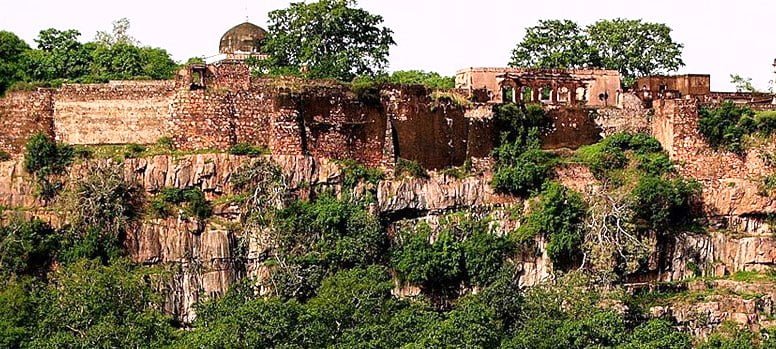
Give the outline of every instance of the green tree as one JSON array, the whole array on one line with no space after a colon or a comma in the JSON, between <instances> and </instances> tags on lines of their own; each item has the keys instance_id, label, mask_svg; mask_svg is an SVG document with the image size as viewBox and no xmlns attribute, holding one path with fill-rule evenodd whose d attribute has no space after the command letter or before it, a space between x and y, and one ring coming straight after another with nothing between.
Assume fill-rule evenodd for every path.
<instances>
[{"instance_id":1,"label":"green tree","mask_svg":"<svg viewBox=\"0 0 776 349\"><path fill-rule=\"evenodd\" d=\"M40 299L39 292L46 286L32 278L21 278L12 280L8 278L7 282L0 283L0 347L5 348L16 349L21 348L24 343L28 341L33 331L33 326L36 322L37 317L36 308Z\"/></svg>"},{"instance_id":2,"label":"green tree","mask_svg":"<svg viewBox=\"0 0 776 349\"><path fill-rule=\"evenodd\" d=\"M627 329L624 317L612 309L605 309L600 306L601 301L608 299L607 294L596 288L584 274L573 272L560 277L558 281L542 283L526 290L518 320L519 324L513 335L505 340L502 347L507 348L611 348L627 337Z\"/></svg>"},{"instance_id":3,"label":"green tree","mask_svg":"<svg viewBox=\"0 0 776 349\"><path fill-rule=\"evenodd\" d=\"M140 47L140 57L143 65L142 69L143 73L142 75L147 76L153 79L168 79L172 78L178 68L178 66L167 51L161 48L147 47Z\"/></svg>"},{"instance_id":4,"label":"green tree","mask_svg":"<svg viewBox=\"0 0 776 349\"><path fill-rule=\"evenodd\" d=\"M685 228L688 224L692 223L693 215L693 200L700 192L701 187L699 183L682 179L667 179L651 176L643 176L631 193L634 209L639 219L646 223L647 228L660 232Z\"/></svg>"},{"instance_id":5,"label":"green tree","mask_svg":"<svg viewBox=\"0 0 776 349\"><path fill-rule=\"evenodd\" d=\"M524 38L513 51L509 65L515 67L548 68L579 68L587 66L600 66L597 50L591 46L585 33L575 22L568 20L540 20L538 25L527 28Z\"/></svg>"},{"instance_id":6,"label":"green tree","mask_svg":"<svg viewBox=\"0 0 776 349\"><path fill-rule=\"evenodd\" d=\"M357 203L338 199L330 194L325 194L312 201L296 201L284 209L275 212L271 222L272 237L277 247L270 257L277 265L272 274L272 283L278 296L305 300L312 296L320 283L324 278L340 270L356 267L363 267L381 262L387 249L387 238L377 218Z\"/></svg>"},{"instance_id":7,"label":"green tree","mask_svg":"<svg viewBox=\"0 0 776 349\"><path fill-rule=\"evenodd\" d=\"M95 49L92 53L93 60L92 73L102 80L111 79L131 79L135 78L166 79L171 78L177 68L177 64L172 60L168 52L162 48L141 47L140 42L128 34L130 24L128 19L123 18L113 22L113 29L111 33L103 31L98 32L93 43Z\"/></svg>"},{"instance_id":8,"label":"green tree","mask_svg":"<svg viewBox=\"0 0 776 349\"><path fill-rule=\"evenodd\" d=\"M0 226L0 276L7 281L12 275L37 274L49 265L59 245L54 229L44 222L37 220L27 222L17 221L4 226Z\"/></svg>"},{"instance_id":9,"label":"green tree","mask_svg":"<svg viewBox=\"0 0 776 349\"><path fill-rule=\"evenodd\" d=\"M37 310L39 319L34 323L34 332L28 347L43 348L65 347L70 348L105 348L109 347L158 348L171 342L174 332L170 318L160 313L160 299L152 290L147 279L155 276L146 269L134 269L128 261L118 260L108 267L93 261L84 260L60 269L51 275L51 280L41 295L41 304Z\"/></svg>"},{"instance_id":10,"label":"green tree","mask_svg":"<svg viewBox=\"0 0 776 349\"><path fill-rule=\"evenodd\" d=\"M452 89L455 85L455 77L443 76L435 72L428 72L420 70L410 70L406 71L394 71L388 78L389 83L402 84L418 84L423 85L429 88L440 89Z\"/></svg>"},{"instance_id":11,"label":"green tree","mask_svg":"<svg viewBox=\"0 0 776 349\"><path fill-rule=\"evenodd\" d=\"M692 343L691 338L688 334L680 332L674 328L673 324L665 320L659 319L652 319L635 328L627 343L624 344L617 348L624 349L677 349L690 348Z\"/></svg>"},{"instance_id":12,"label":"green tree","mask_svg":"<svg viewBox=\"0 0 776 349\"><path fill-rule=\"evenodd\" d=\"M639 77L671 72L685 65L681 58L683 45L674 41L671 35L671 28L664 24L617 18L613 20L601 20L588 27L586 31L592 46L597 50L601 60L601 66L605 68L619 71L623 78L623 85L630 86Z\"/></svg>"},{"instance_id":13,"label":"green tree","mask_svg":"<svg viewBox=\"0 0 776 349\"><path fill-rule=\"evenodd\" d=\"M253 288L247 282L243 281L232 286L228 292L222 297L202 303L197 306L197 319L193 325L194 329L186 334L181 340L177 341L174 347L179 348L262 348L279 347L292 343L295 335L301 325L298 321L304 312L303 306L295 300L284 301L274 298L270 299L256 298Z\"/></svg>"},{"instance_id":14,"label":"green tree","mask_svg":"<svg viewBox=\"0 0 776 349\"><path fill-rule=\"evenodd\" d=\"M24 58L24 53L30 50L30 46L13 33L8 31L0 31L0 96L15 82L23 80L25 77L22 61Z\"/></svg>"},{"instance_id":15,"label":"green tree","mask_svg":"<svg viewBox=\"0 0 776 349\"><path fill-rule=\"evenodd\" d=\"M541 193L541 199L534 207L518 230L519 240L527 242L539 235L544 236L547 240L547 253L558 268L568 267L580 257L584 231L582 225L586 210L585 205L580 194L571 190L556 182L549 182Z\"/></svg>"},{"instance_id":16,"label":"green tree","mask_svg":"<svg viewBox=\"0 0 776 349\"><path fill-rule=\"evenodd\" d=\"M99 44L92 52L93 65L91 73L102 79L129 79L133 77L143 75L144 69L140 49L134 45L123 43L118 43L114 45L105 45Z\"/></svg>"},{"instance_id":17,"label":"green tree","mask_svg":"<svg viewBox=\"0 0 776 349\"><path fill-rule=\"evenodd\" d=\"M298 2L291 4L289 8L272 11L269 15L269 36L264 47L270 58L264 63L272 72L301 72L308 76L318 78L334 78L344 81L350 81L357 75L371 75L383 70L387 66L390 46L395 45L391 30L381 26L383 18L356 7L356 0L321 0L311 3Z\"/></svg>"},{"instance_id":18,"label":"green tree","mask_svg":"<svg viewBox=\"0 0 776 349\"><path fill-rule=\"evenodd\" d=\"M29 52L25 60L27 63L26 70L30 79L34 81L50 81L56 79L76 79L89 73L91 61L90 46L82 44L77 40L81 33L73 29L62 31L52 28L40 31L38 38L34 40L38 45L38 50Z\"/></svg>"}]
</instances>

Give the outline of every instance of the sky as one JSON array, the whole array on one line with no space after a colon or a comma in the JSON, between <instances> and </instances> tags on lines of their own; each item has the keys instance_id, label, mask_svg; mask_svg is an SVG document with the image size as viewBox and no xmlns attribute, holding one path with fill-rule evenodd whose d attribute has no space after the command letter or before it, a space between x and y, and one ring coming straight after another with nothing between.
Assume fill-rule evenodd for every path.
<instances>
[{"instance_id":1,"label":"sky","mask_svg":"<svg viewBox=\"0 0 776 349\"><path fill-rule=\"evenodd\" d=\"M397 44L391 51L389 70L418 69L452 75L459 69L470 67L505 66L514 47L524 35L525 28L536 24L539 19L571 19L584 26L601 19L625 18L664 23L673 29L673 40L684 44L683 58L686 65L679 73L711 74L712 89L718 91L733 90L729 76L735 74L752 78L756 88L766 89L774 76L773 63L776 55L776 0L740 0L736 1L706 0L693 1L683 0L534 0L361 0L357 5L384 17L385 25L393 30ZM0 30L11 30L33 46L33 40L42 28L79 29L83 41L92 40L98 30L110 31L114 20L125 17L131 21L130 34L145 45L166 48L178 62L196 56L205 57L217 54L220 36L229 28L248 19L255 24L266 28L268 11L289 6L289 1L273 0L220 0L204 1L182 0L134 0L130 1L90 0L0 0Z\"/></svg>"}]
</instances>

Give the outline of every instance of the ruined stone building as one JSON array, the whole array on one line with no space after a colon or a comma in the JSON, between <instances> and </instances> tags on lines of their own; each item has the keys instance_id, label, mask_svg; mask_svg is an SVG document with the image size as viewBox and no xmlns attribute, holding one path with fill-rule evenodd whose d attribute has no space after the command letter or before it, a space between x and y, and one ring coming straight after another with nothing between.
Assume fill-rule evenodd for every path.
<instances>
[{"instance_id":1,"label":"ruined stone building","mask_svg":"<svg viewBox=\"0 0 776 349\"><path fill-rule=\"evenodd\" d=\"M466 90L473 94L479 92L487 96L487 101L492 103L513 102L577 105L582 105L594 107L605 106L615 106L620 92L620 76L617 71L597 69L577 69L573 70L553 69L495 68L468 68L457 71L455 79L456 88Z\"/></svg>"}]
</instances>

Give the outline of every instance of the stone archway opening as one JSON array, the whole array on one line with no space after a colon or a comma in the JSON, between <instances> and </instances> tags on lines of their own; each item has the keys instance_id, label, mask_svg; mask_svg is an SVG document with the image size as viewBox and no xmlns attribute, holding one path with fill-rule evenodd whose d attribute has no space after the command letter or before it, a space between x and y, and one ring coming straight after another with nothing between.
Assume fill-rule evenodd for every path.
<instances>
[{"instance_id":1,"label":"stone archway opening","mask_svg":"<svg viewBox=\"0 0 776 349\"><path fill-rule=\"evenodd\" d=\"M553 91L551 87L549 86L544 86L539 89L539 101L545 103L550 103L552 100L553 95Z\"/></svg>"}]
</instances>

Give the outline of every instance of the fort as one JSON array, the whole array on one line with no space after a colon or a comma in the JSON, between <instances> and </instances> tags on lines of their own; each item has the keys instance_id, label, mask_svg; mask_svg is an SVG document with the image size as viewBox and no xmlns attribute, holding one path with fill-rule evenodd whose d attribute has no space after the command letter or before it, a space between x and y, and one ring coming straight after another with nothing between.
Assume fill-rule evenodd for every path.
<instances>
[{"instance_id":1,"label":"fort","mask_svg":"<svg viewBox=\"0 0 776 349\"><path fill-rule=\"evenodd\" d=\"M59 88L12 92L0 100L0 150L16 155L20 154L27 139L34 133L43 132L62 142L81 145L118 144L152 144L163 138L172 139L176 148L183 150L201 149L224 150L239 143L265 147L273 154L356 160L371 166L390 166L399 158L413 160L430 169L461 165L467 158L487 158L499 133L492 125L492 107L500 103L539 103L547 109L553 121L552 129L542 136L545 149L574 148L595 142L612 131L650 131L648 118L654 101L678 99L704 104L733 100L760 109L773 108L773 96L765 93L719 93L710 91L710 77L706 75L658 76L640 78L632 88L622 89L619 72L599 69L560 70L512 68L469 68L458 71L455 77L455 89L436 93L422 86L378 86L357 92L345 83L284 77L255 77L245 63L249 57L263 58L262 47L266 30L247 22L233 27L222 36L218 55L208 64L195 64L181 69L173 80L161 81L113 81L103 84L66 84ZM671 134L673 130L661 127L661 135Z\"/></svg>"},{"instance_id":2,"label":"fort","mask_svg":"<svg viewBox=\"0 0 776 349\"><path fill-rule=\"evenodd\" d=\"M168 139L182 154L165 154L115 160L99 158L75 162L63 181L73 183L92 165L118 165L125 180L137 185L149 199L168 189L198 189L213 206L213 217L200 220L179 214L167 217L145 216L128 230L123 244L134 263L171 266L170 278L158 287L164 295L164 311L182 323L192 324L198 302L223 294L243 276L265 282L272 267L266 257L272 248L257 231L258 239L232 228L243 213L232 178L257 158L226 154L233 145L246 144L266 148L270 154L263 157L278 166L288 190L300 198L310 197L315 188L343 192L344 166L332 160L349 159L388 171L368 189L375 196L368 205L390 236L402 222L438 221L443 215L462 210L487 211L505 233L521 225L511 216L529 206L531 199L499 193L492 187L492 153L501 131L495 126L494 109L504 103L539 104L551 119L551 127L541 135L542 147L560 153L594 143L616 132L642 132L656 137L681 176L702 183L701 207L710 232L683 232L655 246L643 268L626 276L629 283L685 280L695 276L722 277L733 273L771 270L776 263L776 244L769 221L776 212L776 200L759 188L765 175L774 173L774 144L761 144L740 155L711 148L699 131L700 108L729 100L759 110L776 110L776 101L771 93L712 92L710 75L647 76L624 88L618 71L595 69L562 70L503 67L469 67L456 72L454 89L433 90L421 85L377 85L362 87L326 80L254 75L245 59L262 57L261 46L265 30L245 22L229 30L220 40L219 55L205 63L183 66L173 79L161 81L112 81L101 84L66 84L60 87L10 92L0 99L0 149L14 158L0 163L0 221L13 213L46 219L56 226L67 220L36 195L34 175L26 172L21 160L29 137L42 132L64 143L87 146L136 144L147 145ZM539 236L536 249L527 249L511 257L519 269L519 287L534 285L555 275L544 241ZM572 161L554 166L551 177L564 185L586 195L603 186L588 167ZM718 306L713 310L715 324L731 319L753 327L774 317L732 305L727 308ZM390 172L401 159L411 160L432 171L426 176L395 176ZM444 169L465 164L469 159L476 169L465 176L448 175ZM403 296L418 295L420 288L397 283L393 293ZM703 265L703 274L692 270ZM749 299L740 301L754 307Z\"/></svg>"},{"instance_id":3,"label":"fort","mask_svg":"<svg viewBox=\"0 0 776 349\"><path fill-rule=\"evenodd\" d=\"M151 144L164 137L170 137L180 150L203 149L226 150L232 145L243 143L265 147L273 154L355 159L369 165L391 165L399 158L416 161L430 169L461 165L466 159L488 157L497 136L492 124L492 106L504 102L541 103L553 118L553 129L542 137L546 148L576 147L596 142L608 129L629 128L633 131L647 131L646 116L654 100L679 100L713 103L723 99L734 99L761 109L772 107L770 94L710 93L708 76L649 77L638 80L639 90L622 91L618 72L599 70L536 70L509 68L472 68L459 71L456 77L456 89L437 95L423 86L387 86L358 92L341 83L290 78L255 77L241 60L228 59L212 64L190 66L181 70L173 81L113 81L103 84L66 84L59 88L12 92L0 100L0 127L6 131L0 137L0 150L19 155L27 139L34 133L43 132L69 144L91 145L106 144ZM465 104L445 96L458 95Z\"/></svg>"}]
</instances>

